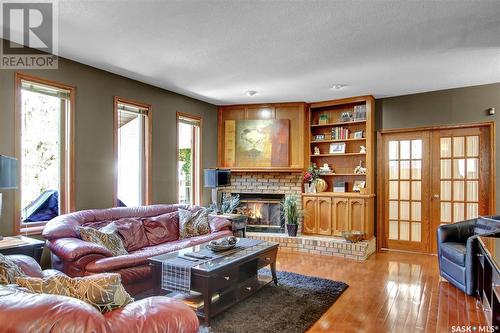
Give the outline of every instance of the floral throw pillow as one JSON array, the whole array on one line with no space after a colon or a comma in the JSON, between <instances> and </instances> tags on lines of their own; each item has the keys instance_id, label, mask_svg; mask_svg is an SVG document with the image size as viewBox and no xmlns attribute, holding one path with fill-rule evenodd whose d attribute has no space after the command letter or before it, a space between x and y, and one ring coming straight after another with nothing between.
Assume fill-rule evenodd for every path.
<instances>
[{"instance_id":1,"label":"floral throw pillow","mask_svg":"<svg viewBox=\"0 0 500 333\"><path fill-rule=\"evenodd\" d=\"M87 227L78 227L82 240L94 243L101 245L105 247L115 256L125 255L128 254L124 246L123 241L119 235L118 235L116 226L112 223L105 227L98 230L93 228Z\"/></svg>"},{"instance_id":2,"label":"floral throw pillow","mask_svg":"<svg viewBox=\"0 0 500 333\"><path fill-rule=\"evenodd\" d=\"M206 234L210 233L210 228L208 220L209 211L206 209L201 209L197 211L193 212L188 210L183 209L179 209L179 239L183 239Z\"/></svg>"},{"instance_id":3,"label":"floral throw pillow","mask_svg":"<svg viewBox=\"0 0 500 333\"><path fill-rule=\"evenodd\" d=\"M16 284L16 277L23 277L25 276L24 272L20 268L20 267L7 257L0 253L0 284Z\"/></svg>"}]
</instances>

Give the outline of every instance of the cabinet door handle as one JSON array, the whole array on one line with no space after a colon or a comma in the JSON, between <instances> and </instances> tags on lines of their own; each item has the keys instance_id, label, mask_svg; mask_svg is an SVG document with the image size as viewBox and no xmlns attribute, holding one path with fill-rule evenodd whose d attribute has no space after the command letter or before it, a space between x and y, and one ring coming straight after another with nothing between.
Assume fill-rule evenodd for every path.
<instances>
[{"instance_id":1,"label":"cabinet door handle","mask_svg":"<svg viewBox=\"0 0 500 333\"><path fill-rule=\"evenodd\" d=\"M228 276L224 276L224 279L228 281L229 281L230 277Z\"/></svg>"},{"instance_id":2,"label":"cabinet door handle","mask_svg":"<svg viewBox=\"0 0 500 333\"><path fill-rule=\"evenodd\" d=\"M252 287L246 287L246 290L251 291L252 289Z\"/></svg>"}]
</instances>

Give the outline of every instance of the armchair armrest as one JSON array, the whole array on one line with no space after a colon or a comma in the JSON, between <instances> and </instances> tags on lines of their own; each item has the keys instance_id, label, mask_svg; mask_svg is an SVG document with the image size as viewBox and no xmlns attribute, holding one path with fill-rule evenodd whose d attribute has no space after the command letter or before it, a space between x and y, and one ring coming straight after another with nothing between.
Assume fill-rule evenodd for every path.
<instances>
[{"instance_id":1,"label":"armchair armrest","mask_svg":"<svg viewBox=\"0 0 500 333\"><path fill-rule=\"evenodd\" d=\"M209 221L211 232L213 233L230 228L232 224L231 221L225 218L219 216L213 215L209 215Z\"/></svg>"},{"instance_id":2,"label":"armchair armrest","mask_svg":"<svg viewBox=\"0 0 500 333\"><path fill-rule=\"evenodd\" d=\"M74 261L84 256L94 254L101 255L109 257L113 256L109 250L103 246L89 242L87 242L77 238L61 238L56 240L48 241L47 244L48 248L58 257L63 261Z\"/></svg>"},{"instance_id":3,"label":"armchair armrest","mask_svg":"<svg viewBox=\"0 0 500 333\"><path fill-rule=\"evenodd\" d=\"M470 236L474 234L473 230L475 223L475 219L444 225L438 226L437 237L438 244L446 242L454 242L465 243Z\"/></svg>"}]
</instances>

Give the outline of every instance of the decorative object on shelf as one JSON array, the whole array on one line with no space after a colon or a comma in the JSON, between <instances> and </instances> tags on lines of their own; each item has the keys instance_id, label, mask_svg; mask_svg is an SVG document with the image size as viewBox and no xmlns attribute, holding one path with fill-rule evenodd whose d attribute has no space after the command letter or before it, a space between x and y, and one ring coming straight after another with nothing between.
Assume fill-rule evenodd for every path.
<instances>
[{"instance_id":1,"label":"decorative object on shelf","mask_svg":"<svg viewBox=\"0 0 500 333\"><path fill-rule=\"evenodd\" d=\"M319 193L326 191L326 190L328 186L327 182L323 179L321 178L317 178L315 182L316 192Z\"/></svg>"},{"instance_id":2,"label":"decorative object on shelf","mask_svg":"<svg viewBox=\"0 0 500 333\"><path fill-rule=\"evenodd\" d=\"M334 187L333 192L340 193L348 192L347 191L347 182L343 181L337 181L334 183Z\"/></svg>"},{"instance_id":3,"label":"decorative object on shelf","mask_svg":"<svg viewBox=\"0 0 500 333\"><path fill-rule=\"evenodd\" d=\"M366 120L366 104L362 104L364 105L358 105L354 106L354 120L357 121Z\"/></svg>"},{"instance_id":4,"label":"decorative object on shelf","mask_svg":"<svg viewBox=\"0 0 500 333\"><path fill-rule=\"evenodd\" d=\"M329 153L332 154L341 154L345 153L345 149L346 145L344 142L339 142L341 143L331 143L330 146Z\"/></svg>"},{"instance_id":5,"label":"decorative object on shelf","mask_svg":"<svg viewBox=\"0 0 500 333\"><path fill-rule=\"evenodd\" d=\"M221 213L224 214L229 214L234 212L239 205L240 203L240 199L239 194L232 195L231 193L224 192L223 194L222 192Z\"/></svg>"},{"instance_id":6,"label":"decorative object on shelf","mask_svg":"<svg viewBox=\"0 0 500 333\"><path fill-rule=\"evenodd\" d=\"M361 189L364 189L366 184L366 181L362 180L355 180L353 186L353 192L361 192Z\"/></svg>"},{"instance_id":7,"label":"decorative object on shelf","mask_svg":"<svg viewBox=\"0 0 500 333\"><path fill-rule=\"evenodd\" d=\"M356 243L363 240L365 237L365 233L361 231L351 230L353 231L342 231L342 237L348 242L352 243Z\"/></svg>"},{"instance_id":8,"label":"decorative object on shelf","mask_svg":"<svg viewBox=\"0 0 500 333\"><path fill-rule=\"evenodd\" d=\"M314 155L320 155L320 151L319 147L315 146L314 149Z\"/></svg>"},{"instance_id":9,"label":"decorative object on shelf","mask_svg":"<svg viewBox=\"0 0 500 333\"><path fill-rule=\"evenodd\" d=\"M298 207L298 197L293 195L292 196L288 196L282 201L281 206L282 204L283 213L282 218L284 218L286 223L288 235L294 238L297 234L299 218L302 216L302 211Z\"/></svg>"},{"instance_id":10,"label":"decorative object on shelf","mask_svg":"<svg viewBox=\"0 0 500 333\"><path fill-rule=\"evenodd\" d=\"M352 121L352 115L351 113L346 111L347 112L342 112L340 117L340 121L343 122L348 122Z\"/></svg>"},{"instance_id":11,"label":"decorative object on shelf","mask_svg":"<svg viewBox=\"0 0 500 333\"><path fill-rule=\"evenodd\" d=\"M359 165L354 169L354 173L357 174L366 174L366 168L362 166L362 162L363 163L360 159Z\"/></svg>"},{"instance_id":12,"label":"decorative object on shelf","mask_svg":"<svg viewBox=\"0 0 500 333\"><path fill-rule=\"evenodd\" d=\"M362 131L355 131L353 134L353 138L358 139L364 138L364 131L360 130Z\"/></svg>"},{"instance_id":13,"label":"decorative object on shelf","mask_svg":"<svg viewBox=\"0 0 500 333\"><path fill-rule=\"evenodd\" d=\"M319 124L321 125L328 124L329 120L329 118L327 114L321 114L319 118Z\"/></svg>"},{"instance_id":14,"label":"decorative object on shelf","mask_svg":"<svg viewBox=\"0 0 500 333\"><path fill-rule=\"evenodd\" d=\"M323 134L317 134L319 135L314 135L313 137L313 141L320 141L325 140L325 135Z\"/></svg>"},{"instance_id":15,"label":"decorative object on shelf","mask_svg":"<svg viewBox=\"0 0 500 333\"><path fill-rule=\"evenodd\" d=\"M365 154L366 152L366 146L361 145L360 148L360 152L361 154Z\"/></svg>"},{"instance_id":16,"label":"decorative object on shelf","mask_svg":"<svg viewBox=\"0 0 500 333\"><path fill-rule=\"evenodd\" d=\"M333 172L331 168L329 167L328 163L324 163L322 167L319 168L320 172L320 174L326 174L331 173Z\"/></svg>"},{"instance_id":17,"label":"decorative object on shelf","mask_svg":"<svg viewBox=\"0 0 500 333\"><path fill-rule=\"evenodd\" d=\"M316 193L316 181L319 177L320 176L320 172L315 163L313 163L311 167L309 167L307 172L305 173L303 177L305 190L306 193Z\"/></svg>"}]
</instances>

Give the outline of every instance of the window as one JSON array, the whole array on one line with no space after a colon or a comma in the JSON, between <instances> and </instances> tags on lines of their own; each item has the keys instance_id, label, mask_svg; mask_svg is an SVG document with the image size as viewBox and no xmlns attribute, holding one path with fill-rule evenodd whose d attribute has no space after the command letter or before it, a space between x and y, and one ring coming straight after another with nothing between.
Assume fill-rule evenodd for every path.
<instances>
[{"instance_id":1,"label":"window","mask_svg":"<svg viewBox=\"0 0 500 333\"><path fill-rule=\"evenodd\" d=\"M200 194L201 190L200 186L201 158L201 144L200 140L201 134L201 118L194 116L178 113L177 116L177 160L178 164L177 181L178 202L184 204L201 204Z\"/></svg>"},{"instance_id":2,"label":"window","mask_svg":"<svg viewBox=\"0 0 500 333\"><path fill-rule=\"evenodd\" d=\"M151 106L146 104L123 99L115 97L114 109L115 119L115 150L116 170L115 193L115 206L121 206L132 207L144 205L150 203L150 197L149 193L150 187L149 183L150 179L150 162Z\"/></svg>"},{"instance_id":3,"label":"window","mask_svg":"<svg viewBox=\"0 0 500 333\"><path fill-rule=\"evenodd\" d=\"M73 162L72 158L73 138L73 115L75 91L73 87L17 73L16 78L16 154L20 162L20 189L16 204L19 208L16 214L15 232L34 232L41 231L45 223L54 217L74 210L73 197Z\"/></svg>"}]
</instances>

